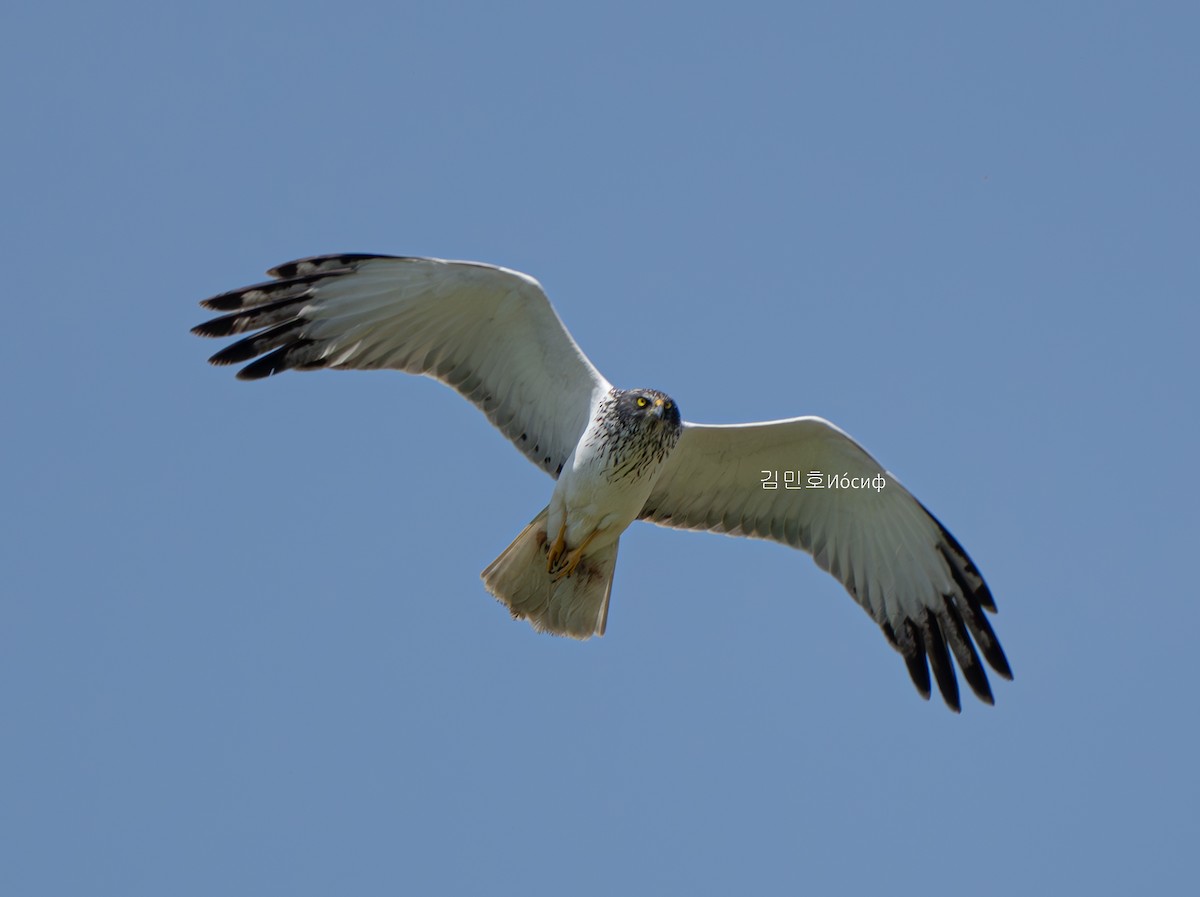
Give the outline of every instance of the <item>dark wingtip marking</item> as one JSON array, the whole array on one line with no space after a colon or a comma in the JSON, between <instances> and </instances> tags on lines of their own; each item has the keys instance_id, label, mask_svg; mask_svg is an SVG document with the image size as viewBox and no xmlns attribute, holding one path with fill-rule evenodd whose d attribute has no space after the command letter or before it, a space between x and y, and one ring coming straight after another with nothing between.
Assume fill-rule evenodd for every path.
<instances>
[{"instance_id":1,"label":"dark wingtip marking","mask_svg":"<svg viewBox=\"0 0 1200 897\"><path fill-rule=\"evenodd\" d=\"M245 292L259 288L259 285L226 292L200 301L200 306L207 309L217 311L234 311L242 308L242 297Z\"/></svg>"},{"instance_id":2,"label":"dark wingtip marking","mask_svg":"<svg viewBox=\"0 0 1200 897\"><path fill-rule=\"evenodd\" d=\"M993 652L985 652L985 656L992 667L998 674L1008 681L1012 681L1014 677L1005 654L1001 646L996 642Z\"/></svg>"},{"instance_id":3,"label":"dark wingtip marking","mask_svg":"<svg viewBox=\"0 0 1200 897\"><path fill-rule=\"evenodd\" d=\"M964 674L972 691L978 699L987 704L994 705L994 699L989 682L980 665L964 668Z\"/></svg>"},{"instance_id":4,"label":"dark wingtip marking","mask_svg":"<svg viewBox=\"0 0 1200 897\"><path fill-rule=\"evenodd\" d=\"M890 623L886 622L881 625L889 642L902 654L912 682L923 699L929 700L931 693L931 683L924 645L919 628L910 620L904 620L904 629L906 640L902 646L899 641Z\"/></svg>"},{"instance_id":5,"label":"dark wingtip marking","mask_svg":"<svg viewBox=\"0 0 1200 897\"><path fill-rule=\"evenodd\" d=\"M940 691L947 706L955 712L961 712L960 696L956 677L944 635L935 616L931 613L926 613L923 622L923 635L927 655Z\"/></svg>"},{"instance_id":6,"label":"dark wingtip marking","mask_svg":"<svg viewBox=\"0 0 1200 897\"><path fill-rule=\"evenodd\" d=\"M939 545L939 550L964 600L957 610L988 665L1005 680L1013 680L1013 674L1006 656L984 612L997 613L997 605L985 579L960 543L928 509L920 505L936 526L949 550ZM972 682L970 671L964 670L973 689L982 700L989 704L995 704L985 674L980 667L979 674L987 688L986 695ZM968 576L978 581L979 585L973 588L967 580Z\"/></svg>"},{"instance_id":7,"label":"dark wingtip marking","mask_svg":"<svg viewBox=\"0 0 1200 897\"><path fill-rule=\"evenodd\" d=\"M261 332L252 335L233 343L211 357L210 362L216 365L227 365L249 360L263 353L278 347L289 349L296 347L300 341L292 338L300 331L302 324L298 319L284 322Z\"/></svg>"},{"instance_id":8,"label":"dark wingtip marking","mask_svg":"<svg viewBox=\"0 0 1200 897\"><path fill-rule=\"evenodd\" d=\"M929 700L931 696L931 689L930 674L924 653L905 653L903 657L911 679L922 699Z\"/></svg>"},{"instance_id":9,"label":"dark wingtip marking","mask_svg":"<svg viewBox=\"0 0 1200 897\"><path fill-rule=\"evenodd\" d=\"M225 366L238 363L255 357L256 353L251 352L247 354L231 351L237 349L240 344L236 344L225 348L209 357L208 362L215 366Z\"/></svg>"},{"instance_id":10,"label":"dark wingtip marking","mask_svg":"<svg viewBox=\"0 0 1200 897\"><path fill-rule=\"evenodd\" d=\"M943 595L944 613L939 615L941 630L945 636L954 658L957 662L970 688L979 698L987 703L993 703L991 688L978 655L967 631L955 595Z\"/></svg>"},{"instance_id":11,"label":"dark wingtip marking","mask_svg":"<svg viewBox=\"0 0 1200 897\"><path fill-rule=\"evenodd\" d=\"M281 297L287 299L296 298L300 288L312 285L331 278L342 276L353 271L347 267L323 269L283 279L262 282L220 294L201 301L199 304L206 309L225 312L235 312L259 308L278 301ZM246 301L249 294L260 294L251 301Z\"/></svg>"},{"instance_id":12,"label":"dark wingtip marking","mask_svg":"<svg viewBox=\"0 0 1200 897\"><path fill-rule=\"evenodd\" d=\"M980 586L973 591L973 596L984 608L993 613L997 612L997 607L986 581L963 547L941 522L922 503L921 508L933 521L938 528L942 537L951 547L961 561L963 570L980 580ZM956 566L950 558L945 558L953 571Z\"/></svg>"},{"instance_id":13,"label":"dark wingtip marking","mask_svg":"<svg viewBox=\"0 0 1200 897\"><path fill-rule=\"evenodd\" d=\"M267 271L268 276L280 279L290 279L302 274L310 274L334 268L347 267L359 262L379 258L399 258L391 255L363 253L346 253L344 254L329 254L298 259L281 264Z\"/></svg>"},{"instance_id":14,"label":"dark wingtip marking","mask_svg":"<svg viewBox=\"0 0 1200 897\"><path fill-rule=\"evenodd\" d=\"M261 354L253 348L253 340L242 340L228 346L208 358L210 363L217 366L231 365L252 359Z\"/></svg>"},{"instance_id":15,"label":"dark wingtip marking","mask_svg":"<svg viewBox=\"0 0 1200 897\"><path fill-rule=\"evenodd\" d=\"M921 697L927 701L930 697L930 683L929 672L926 662L924 649L921 643L919 632L910 619L903 621L903 642L897 635L890 622L886 620L879 624L888 642L903 658L912 681Z\"/></svg>"},{"instance_id":16,"label":"dark wingtip marking","mask_svg":"<svg viewBox=\"0 0 1200 897\"><path fill-rule=\"evenodd\" d=\"M282 298L219 316L192 328L192 333L206 337L225 337L263 328L280 323L297 315L298 307L312 299L308 291L304 290L300 295L286 295Z\"/></svg>"},{"instance_id":17,"label":"dark wingtip marking","mask_svg":"<svg viewBox=\"0 0 1200 897\"><path fill-rule=\"evenodd\" d=\"M240 370L236 375L239 380L252 380L261 379L287 370L295 366L294 353L303 348L312 344L313 340L297 340L264 356L256 361Z\"/></svg>"},{"instance_id":18,"label":"dark wingtip marking","mask_svg":"<svg viewBox=\"0 0 1200 897\"><path fill-rule=\"evenodd\" d=\"M1002 648L984 612L984 607L979 596L986 591L986 583L981 590L972 591L971 587L955 562L955 558L940 544L938 549L963 597L962 606L957 608L980 650L990 666L1004 678L1012 680L1012 672ZM967 568L978 577L978 572L969 567L969 559ZM951 537L943 529L943 533L947 538Z\"/></svg>"},{"instance_id":19,"label":"dark wingtip marking","mask_svg":"<svg viewBox=\"0 0 1200 897\"><path fill-rule=\"evenodd\" d=\"M249 312L240 312L238 313L225 315L209 320L190 329L193 334L204 337L227 337L238 333L245 332L245 328L241 327L240 323Z\"/></svg>"},{"instance_id":20,"label":"dark wingtip marking","mask_svg":"<svg viewBox=\"0 0 1200 897\"><path fill-rule=\"evenodd\" d=\"M286 370L285 357L288 350L284 348L275 351L242 368L236 375L237 379L246 381L262 379Z\"/></svg>"}]
</instances>

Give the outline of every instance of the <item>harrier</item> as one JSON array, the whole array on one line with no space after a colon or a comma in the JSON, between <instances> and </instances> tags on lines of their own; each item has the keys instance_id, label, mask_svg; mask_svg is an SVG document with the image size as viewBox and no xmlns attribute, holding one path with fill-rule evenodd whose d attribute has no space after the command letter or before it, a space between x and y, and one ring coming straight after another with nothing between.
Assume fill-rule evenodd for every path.
<instances>
[{"instance_id":1,"label":"harrier","mask_svg":"<svg viewBox=\"0 0 1200 897\"><path fill-rule=\"evenodd\" d=\"M479 263L349 253L286 263L268 272L273 280L214 296L201 305L222 314L192 330L206 338L248 334L210 357L217 366L249 362L237 375L250 381L292 369L392 369L437 378L473 402L531 461L557 480L547 505L481 574L486 588L518 617L542 631L583 639L604 634L620 537L636 519L671 527L772 540L804 550L845 586L902 656L917 690L928 699L932 674L948 707L960 710L955 661L980 700L994 702L980 654L1001 677L1012 678L1008 662L984 612L997 610L988 587L961 545L890 473L844 432L817 416L735 425L704 425L683 421L674 399L655 389L616 389L599 373L569 335L537 281L516 271Z\"/></svg>"}]
</instances>

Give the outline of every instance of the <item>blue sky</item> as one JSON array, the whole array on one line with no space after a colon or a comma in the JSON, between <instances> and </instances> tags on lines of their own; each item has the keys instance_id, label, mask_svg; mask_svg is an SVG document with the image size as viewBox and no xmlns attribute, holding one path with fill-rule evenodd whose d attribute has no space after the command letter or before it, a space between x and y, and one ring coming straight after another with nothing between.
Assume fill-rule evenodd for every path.
<instances>
[{"instance_id":1,"label":"blue sky","mask_svg":"<svg viewBox=\"0 0 1200 897\"><path fill-rule=\"evenodd\" d=\"M213 3L194 7L118 2L9 7L0 18L5 315L0 714L4 720L0 887L6 894L636 894L1189 892L1197 831L1196 548L1200 121L1195 114L1199 15L1189 3L687 5ZM189 336L205 296L255 281L273 263L332 250L419 254L497 262L538 276L583 349L614 383L667 390L690 420L722 423L819 413L853 434L945 522L978 562L1000 605L994 622L1016 673L989 709L969 698L960 717L920 698L875 626L809 557L779 546L635 526L623 540L607 637L585 644L539 636L486 596L477 575L547 500L552 485L459 397L430 381L393 374L293 374L247 385L203 361L218 346Z\"/></svg>"}]
</instances>

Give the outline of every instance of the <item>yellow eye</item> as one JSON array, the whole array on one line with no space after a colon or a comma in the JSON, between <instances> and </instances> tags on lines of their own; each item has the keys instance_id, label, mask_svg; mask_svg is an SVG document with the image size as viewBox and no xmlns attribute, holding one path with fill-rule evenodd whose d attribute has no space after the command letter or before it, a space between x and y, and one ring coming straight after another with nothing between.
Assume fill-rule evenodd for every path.
<instances>
[{"instance_id":1,"label":"yellow eye","mask_svg":"<svg viewBox=\"0 0 1200 897\"><path fill-rule=\"evenodd\" d=\"M644 396L639 396L636 400L636 404L638 408L645 408L649 404L649 400Z\"/></svg>"},{"instance_id":2,"label":"yellow eye","mask_svg":"<svg viewBox=\"0 0 1200 897\"><path fill-rule=\"evenodd\" d=\"M672 410L673 406L673 402L669 400L665 402L664 407L665 410L668 411Z\"/></svg>"}]
</instances>

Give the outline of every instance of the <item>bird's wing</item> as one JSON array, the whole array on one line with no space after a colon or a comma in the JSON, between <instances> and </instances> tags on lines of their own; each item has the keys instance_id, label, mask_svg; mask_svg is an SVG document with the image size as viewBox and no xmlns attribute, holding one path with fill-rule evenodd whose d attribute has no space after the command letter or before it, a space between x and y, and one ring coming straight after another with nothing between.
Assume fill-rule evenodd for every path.
<instances>
[{"instance_id":1,"label":"bird's wing","mask_svg":"<svg viewBox=\"0 0 1200 897\"><path fill-rule=\"evenodd\" d=\"M1008 662L983 612L996 610L987 585L960 544L920 503L848 435L821 418L804 418L731 426L687 425L677 446L668 458L640 517L661 525L779 541L811 553L819 566L837 578L881 627L889 642L904 656L910 675L924 698L930 696L930 665L947 705L959 711L958 688L951 656L956 660L973 691L985 702L992 703L990 687L974 646L1002 677L1012 678Z\"/></svg>"},{"instance_id":2,"label":"bird's wing","mask_svg":"<svg viewBox=\"0 0 1200 897\"><path fill-rule=\"evenodd\" d=\"M250 334L209 358L217 366L254 360L238 373L240 379L258 379L290 369L393 369L430 376L452 387L475 404L534 463L556 477L584 431L594 402L611 388L571 338L537 281L519 272L477 263L365 255L330 255L289 262L268 272L275 280L224 293L202 302L203 307L226 313L192 329L198 335L213 337Z\"/></svg>"}]
</instances>

